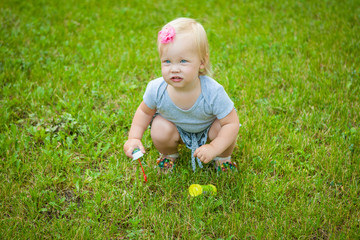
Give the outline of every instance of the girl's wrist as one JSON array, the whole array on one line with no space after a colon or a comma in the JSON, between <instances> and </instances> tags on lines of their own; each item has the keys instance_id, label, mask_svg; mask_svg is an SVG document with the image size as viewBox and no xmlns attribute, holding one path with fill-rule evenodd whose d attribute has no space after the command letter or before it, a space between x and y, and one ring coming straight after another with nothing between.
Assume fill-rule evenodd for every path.
<instances>
[{"instance_id":1,"label":"girl's wrist","mask_svg":"<svg viewBox=\"0 0 360 240\"><path fill-rule=\"evenodd\" d=\"M135 137L128 137L128 140L136 140L141 141L141 138Z\"/></svg>"},{"instance_id":2,"label":"girl's wrist","mask_svg":"<svg viewBox=\"0 0 360 240\"><path fill-rule=\"evenodd\" d=\"M215 138L213 141L208 144L211 145L213 148L216 155L217 156L224 152L226 149L227 148L215 142L214 143ZM220 145L220 147L218 146Z\"/></svg>"}]
</instances>

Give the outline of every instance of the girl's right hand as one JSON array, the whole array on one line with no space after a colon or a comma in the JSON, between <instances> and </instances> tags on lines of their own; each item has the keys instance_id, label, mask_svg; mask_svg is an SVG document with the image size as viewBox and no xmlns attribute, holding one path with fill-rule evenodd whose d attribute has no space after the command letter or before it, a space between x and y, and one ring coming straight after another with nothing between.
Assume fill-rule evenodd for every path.
<instances>
[{"instance_id":1,"label":"girl's right hand","mask_svg":"<svg viewBox=\"0 0 360 240\"><path fill-rule=\"evenodd\" d=\"M124 152L128 158L133 158L132 151L133 153L134 149L139 148L142 153L145 153L145 150L140 140L138 139L129 139L125 142L124 147Z\"/></svg>"}]
</instances>

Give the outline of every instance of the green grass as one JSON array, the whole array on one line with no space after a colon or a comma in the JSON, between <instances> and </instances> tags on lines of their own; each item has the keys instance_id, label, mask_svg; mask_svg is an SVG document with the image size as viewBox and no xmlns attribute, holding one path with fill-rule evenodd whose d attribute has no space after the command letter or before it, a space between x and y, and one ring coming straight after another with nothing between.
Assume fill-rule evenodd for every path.
<instances>
[{"instance_id":1,"label":"green grass","mask_svg":"<svg viewBox=\"0 0 360 240\"><path fill-rule=\"evenodd\" d=\"M237 1L121 1L6 1L0 2L0 124L0 239L11 239L260 239L360 239L360 33L360 1ZM233 156L239 167L238 174L220 175L208 170L192 173L187 148L181 148L181 157L176 173L170 176L159 175L153 167L157 154L147 131L142 141L147 149L145 169L149 182L144 185L138 164L127 159L122 151L132 119L148 81L160 75L160 65L156 49L157 32L166 22L181 16L196 18L204 25L209 37L214 76L225 88L235 103L242 126ZM186 190L192 183L213 184L218 188L218 196L191 198Z\"/></svg>"}]
</instances>

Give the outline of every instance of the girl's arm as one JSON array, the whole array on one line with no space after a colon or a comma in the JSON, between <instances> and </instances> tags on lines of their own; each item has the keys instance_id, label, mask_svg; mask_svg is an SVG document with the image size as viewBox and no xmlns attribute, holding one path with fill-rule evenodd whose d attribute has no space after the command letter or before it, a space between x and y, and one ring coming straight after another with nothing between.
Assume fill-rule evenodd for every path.
<instances>
[{"instance_id":1,"label":"girl's arm","mask_svg":"<svg viewBox=\"0 0 360 240\"><path fill-rule=\"evenodd\" d=\"M145 131L150 123L156 111L156 109L151 109L143 102L142 101L135 113L129 133L128 138L124 145L124 151L127 156L131 158L132 158L132 153L135 148L139 147L141 151L141 152L145 153L145 150L141 142L141 140Z\"/></svg>"},{"instance_id":2,"label":"girl's arm","mask_svg":"<svg viewBox=\"0 0 360 240\"><path fill-rule=\"evenodd\" d=\"M194 156L199 158L202 162L207 163L224 152L227 149L231 146L231 144L235 142L238 134L239 128L239 122L237 114L235 108L224 118L219 120L221 127L216 138L212 140L209 144L204 145L199 148L194 152Z\"/></svg>"}]
</instances>

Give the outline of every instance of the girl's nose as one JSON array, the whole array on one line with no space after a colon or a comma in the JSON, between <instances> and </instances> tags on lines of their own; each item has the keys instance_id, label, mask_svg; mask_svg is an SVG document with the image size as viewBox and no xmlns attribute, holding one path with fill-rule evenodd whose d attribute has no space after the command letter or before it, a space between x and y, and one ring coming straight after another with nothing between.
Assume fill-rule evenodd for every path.
<instances>
[{"instance_id":1,"label":"girl's nose","mask_svg":"<svg viewBox=\"0 0 360 240\"><path fill-rule=\"evenodd\" d=\"M172 64L171 68L171 72L179 72L180 70L179 66L177 65L179 64Z\"/></svg>"}]
</instances>

